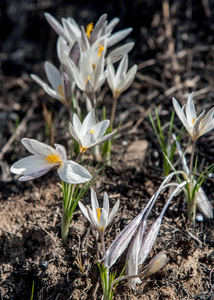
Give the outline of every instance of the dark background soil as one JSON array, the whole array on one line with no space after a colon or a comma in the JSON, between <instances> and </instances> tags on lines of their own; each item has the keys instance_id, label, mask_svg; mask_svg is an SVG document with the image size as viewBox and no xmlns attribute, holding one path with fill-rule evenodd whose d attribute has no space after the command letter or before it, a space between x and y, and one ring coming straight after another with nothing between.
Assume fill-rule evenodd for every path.
<instances>
[{"instance_id":1,"label":"dark background soil","mask_svg":"<svg viewBox=\"0 0 214 300\"><path fill-rule=\"evenodd\" d=\"M120 22L116 30L133 27L133 31L125 41L135 41L135 48L129 53L130 65L138 64L138 72L131 88L120 97L117 108L116 123L123 122L114 142L112 165L106 168L104 176L93 186L101 201L104 190L108 193L112 207L118 198L121 202L119 212L113 225L106 235L107 246L132 218L137 215L161 183L163 173L161 152L148 118L148 112L157 106L163 124L169 122L172 109L172 95L183 105L186 101L189 93L193 91L197 110L210 109L213 105L214 91L213 87L214 69L214 2L209 0L163 1L83 1L29 1L1 0L0 7L0 176L0 299L15 300L30 299L33 282L35 286L33 299L47 300L58 299L101 299L102 292L96 262L96 247L92 231L87 221L77 209L71 222L68 246L64 247L59 236L61 209L61 191L57 184L59 180L55 172L51 172L44 176L31 182L21 183L9 171L10 165L27 154L19 139L24 137L33 138L49 144L49 139L45 132L45 124L43 114L43 102L53 112L54 120L55 141L69 147L71 139L67 129L68 116L60 103L50 98L29 76L32 72L45 80L44 67L45 59L58 65L55 47L57 37L44 18L44 12L49 12L57 19L72 16L81 26L98 20L101 14L107 13L109 22L113 17L120 17ZM151 256L161 250L165 250L170 260L163 270L145 281L134 290L130 290L125 281L119 284L116 291L116 299L214 299L214 245L213 220L198 221L194 230L186 221L186 207L181 195L175 199L167 211ZM199 171L213 163L214 144L213 131L199 139L196 151L199 156ZM109 118L112 101L111 94L106 85L100 96L100 108L105 104ZM157 202L150 216L151 222L157 217L168 195L167 191ZM212 174L203 187L213 206L214 187ZM186 134L182 141L182 148L187 149L186 154L189 160L189 138ZM175 117L175 133L181 128L181 122ZM120 270L124 262L123 256L115 268ZM88 153L85 158L85 164L93 157ZM77 262L81 257L83 274ZM89 203L89 194L84 198L84 203Z\"/></svg>"}]
</instances>

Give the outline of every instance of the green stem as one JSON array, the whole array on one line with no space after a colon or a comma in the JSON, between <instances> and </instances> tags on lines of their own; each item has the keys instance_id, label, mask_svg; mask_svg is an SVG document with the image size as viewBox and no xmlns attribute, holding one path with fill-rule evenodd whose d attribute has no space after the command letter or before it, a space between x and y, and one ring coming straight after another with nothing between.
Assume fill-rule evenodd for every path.
<instances>
[{"instance_id":1,"label":"green stem","mask_svg":"<svg viewBox=\"0 0 214 300\"><path fill-rule=\"evenodd\" d=\"M66 212L64 208L64 205L63 208L61 223L61 237L64 245L66 245L68 240L69 227L70 223L70 219Z\"/></svg>"},{"instance_id":2,"label":"green stem","mask_svg":"<svg viewBox=\"0 0 214 300\"><path fill-rule=\"evenodd\" d=\"M192 145L192 149L190 161L189 173L189 177L192 182L192 178L193 166L194 157L195 149L196 141L194 141Z\"/></svg>"},{"instance_id":3,"label":"green stem","mask_svg":"<svg viewBox=\"0 0 214 300\"><path fill-rule=\"evenodd\" d=\"M189 220L193 223L195 222L196 208L196 197L195 195L193 199L192 196L192 191L194 187L194 180L193 167L194 157L196 141L193 141L192 148L191 156L190 161L189 173L189 177L190 181L188 185L189 185L189 200L187 203L187 216Z\"/></svg>"},{"instance_id":4,"label":"green stem","mask_svg":"<svg viewBox=\"0 0 214 300\"><path fill-rule=\"evenodd\" d=\"M112 110L111 111L110 126L112 128L113 128L113 124L114 122L116 109L118 97L114 97L113 102Z\"/></svg>"}]
</instances>

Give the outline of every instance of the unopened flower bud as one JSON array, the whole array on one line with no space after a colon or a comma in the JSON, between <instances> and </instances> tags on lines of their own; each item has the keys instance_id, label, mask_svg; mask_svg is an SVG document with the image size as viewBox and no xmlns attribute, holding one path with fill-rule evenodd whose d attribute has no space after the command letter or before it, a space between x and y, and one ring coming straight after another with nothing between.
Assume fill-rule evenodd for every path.
<instances>
[{"instance_id":1,"label":"unopened flower bud","mask_svg":"<svg viewBox=\"0 0 214 300\"><path fill-rule=\"evenodd\" d=\"M155 273L164 267L167 263L167 256L165 252L166 251L162 251L158 253L151 259L151 260L144 271L142 272L142 276L149 276Z\"/></svg>"}]
</instances>

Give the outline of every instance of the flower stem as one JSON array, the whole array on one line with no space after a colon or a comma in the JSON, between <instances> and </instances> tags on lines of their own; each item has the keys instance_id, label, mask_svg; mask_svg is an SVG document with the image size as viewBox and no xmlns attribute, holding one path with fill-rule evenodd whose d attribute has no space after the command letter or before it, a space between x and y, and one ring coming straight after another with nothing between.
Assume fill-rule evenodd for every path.
<instances>
[{"instance_id":1,"label":"flower stem","mask_svg":"<svg viewBox=\"0 0 214 300\"><path fill-rule=\"evenodd\" d=\"M102 231L100 234L100 236L102 245L103 253L103 257L105 253L105 248L104 235Z\"/></svg>"},{"instance_id":2,"label":"flower stem","mask_svg":"<svg viewBox=\"0 0 214 300\"><path fill-rule=\"evenodd\" d=\"M66 245L68 240L68 236L70 221L70 219L66 212L64 208L64 205L63 208L61 223L61 237L64 245Z\"/></svg>"},{"instance_id":3,"label":"flower stem","mask_svg":"<svg viewBox=\"0 0 214 300\"><path fill-rule=\"evenodd\" d=\"M191 157L190 160L189 175L190 180L192 181L192 177L193 167L194 156L195 150L196 141L194 141L192 145Z\"/></svg>"},{"instance_id":4,"label":"flower stem","mask_svg":"<svg viewBox=\"0 0 214 300\"><path fill-rule=\"evenodd\" d=\"M189 187L189 196L190 198L188 202L187 203L187 216L190 221L194 223L195 219L196 211L196 199L195 195L192 199L192 191L194 187L194 180L193 167L194 157L196 141L194 141L192 145L192 149L190 161L189 173L189 177L190 181L188 185Z\"/></svg>"},{"instance_id":5,"label":"flower stem","mask_svg":"<svg viewBox=\"0 0 214 300\"><path fill-rule=\"evenodd\" d=\"M110 124L110 128L113 128L113 124L114 122L116 109L118 97L114 97L113 102L113 104L111 112Z\"/></svg>"}]
</instances>

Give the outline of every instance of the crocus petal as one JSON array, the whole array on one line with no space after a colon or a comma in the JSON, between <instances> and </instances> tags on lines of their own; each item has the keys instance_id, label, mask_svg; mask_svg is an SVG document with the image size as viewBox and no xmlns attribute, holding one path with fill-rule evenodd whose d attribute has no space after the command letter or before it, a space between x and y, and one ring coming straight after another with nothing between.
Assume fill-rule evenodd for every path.
<instances>
[{"instance_id":1,"label":"crocus petal","mask_svg":"<svg viewBox=\"0 0 214 300\"><path fill-rule=\"evenodd\" d=\"M40 155L33 155L25 158L21 159L12 165L10 170L11 170L12 173L22 175L20 174L25 174L31 171L39 166L40 167L48 165L50 165L45 159L45 157Z\"/></svg>"},{"instance_id":2,"label":"crocus petal","mask_svg":"<svg viewBox=\"0 0 214 300\"><path fill-rule=\"evenodd\" d=\"M105 191L103 198L103 207L106 211L108 215L109 213L109 199L107 194Z\"/></svg>"},{"instance_id":3,"label":"crocus petal","mask_svg":"<svg viewBox=\"0 0 214 300\"><path fill-rule=\"evenodd\" d=\"M60 166L60 167L57 171L61 180L67 183L76 184L83 183L88 181L92 178L89 172L85 168L74 162L68 160Z\"/></svg>"},{"instance_id":4,"label":"crocus petal","mask_svg":"<svg viewBox=\"0 0 214 300\"><path fill-rule=\"evenodd\" d=\"M112 209L110 215L109 213L108 222L107 226L111 224L119 208L120 200L119 202L119 198L116 203Z\"/></svg>"},{"instance_id":5,"label":"crocus petal","mask_svg":"<svg viewBox=\"0 0 214 300\"><path fill-rule=\"evenodd\" d=\"M62 101L60 100L65 100L64 97L61 96L58 92L53 89L47 84L36 75L35 74L31 74L32 79L43 88L46 93L53 98Z\"/></svg>"},{"instance_id":6,"label":"crocus petal","mask_svg":"<svg viewBox=\"0 0 214 300\"><path fill-rule=\"evenodd\" d=\"M33 139L23 138L21 141L22 143L29 152L36 155L37 154L42 155L46 157L52 154L56 154L56 150L52 147L46 144Z\"/></svg>"},{"instance_id":7,"label":"crocus petal","mask_svg":"<svg viewBox=\"0 0 214 300\"><path fill-rule=\"evenodd\" d=\"M78 204L79 207L86 218L91 222L90 218L88 214L88 211L84 205L79 201Z\"/></svg>"},{"instance_id":8,"label":"crocus petal","mask_svg":"<svg viewBox=\"0 0 214 300\"><path fill-rule=\"evenodd\" d=\"M99 223L99 226L102 231L104 231L108 224L108 215L105 209L103 208L102 207L101 212Z\"/></svg>"},{"instance_id":9,"label":"crocus petal","mask_svg":"<svg viewBox=\"0 0 214 300\"><path fill-rule=\"evenodd\" d=\"M52 64L46 61L45 64L45 69L46 75L51 85L55 91L58 91L58 88L61 84L62 86L62 77L58 69Z\"/></svg>"},{"instance_id":10,"label":"crocus petal","mask_svg":"<svg viewBox=\"0 0 214 300\"><path fill-rule=\"evenodd\" d=\"M113 34L109 37L108 36L107 42L107 46L110 47L114 45L124 39L133 29L132 28L128 28L117 32Z\"/></svg>"},{"instance_id":11,"label":"crocus petal","mask_svg":"<svg viewBox=\"0 0 214 300\"><path fill-rule=\"evenodd\" d=\"M151 260L144 271L143 271L142 275L145 276L150 276L155 273L159 271L161 269L166 265L168 260L166 255L165 251L160 251L162 252L157 253Z\"/></svg>"},{"instance_id":12,"label":"crocus petal","mask_svg":"<svg viewBox=\"0 0 214 300\"><path fill-rule=\"evenodd\" d=\"M141 246L142 240L146 227L146 221L143 221L139 227L138 228L137 232L130 245L128 250L126 259L127 263L126 271L127 275L134 275L138 274L138 261L139 251ZM141 280L138 278L130 278L132 279L128 279L129 285L130 286L132 287L136 285L137 284L141 283Z\"/></svg>"},{"instance_id":13,"label":"crocus petal","mask_svg":"<svg viewBox=\"0 0 214 300\"><path fill-rule=\"evenodd\" d=\"M111 133L104 136L97 141L96 144L96 145L97 145L101 144L106 141L112 138L113 138L114 134L115 136L116 131L115 129L115 131ZM91 146L94 146L95 144L93 145Z\"/></svg>"},{"instance_id":14,"label":"crocus petal","mask_svg":"<svg viewBox=\"0 0 214 300\"><path fill-rule=\"evenodd\" d=\"M91 130L92 130L96 133L94 133L98 141L102 136L103 136L109 126L110 122L109 120L103 120L92 127Z\"/></svg>"},{"instance_id":15,"label":"crocus petal","mask_svg":"<svg viewBox=\"0 0 214 300\"><path fill-rule=\"evenodd\" d=\"M186 117L183 111L175 98L173 96L173 105L176 112L179 118L183 124L186 128L186 129L191 135L191 129L188 122Z\"/></svg>"},{"instance_id":16,"label":"crocus petal","mask_svg":"<svg viewBox=\"0 0 214 300\"><path fill-rule=\"evenodd\" d=\"M124 55L130 52L134 46L134 44L135 43L132 42L128 43L119 47L118 47L110 52L106 59L107 62L109 58L111 59L112 63L114 63L121 59Z\"/></svg>"},{"instance_id":17,"label":"crocus petal","mask_svg":"<svg viewBox=\"0 0 214 300\"><path fill-rule=\"evenodd\" d=\"M89 214L90 221L95 228L99 231L99 224L97 218L97 214L95 215L93 211L88 207L90 206L87 206L88 216Z\"/></svg>"},{"instance_id":18,"label":"crocus petal","mask_svg":"<svg viewBox=\"0 0 214 300\"><path fill-rule=\"evenodd\" d=\"M191 93L188 98L188 99L186 107L186 114L187 120L190 126L192 126L194 121L192 120L196 120L197 116L194 103L193 100L193 94L195 93Z\"/></svg>"},{"instance_id":19,"label":"crocus petal","mask_svg":"<svg viewBox=\"0 0 214 300\"><path fill-rule=\"evenodd\" d=\"M111 34L111 33L116 25L119 23L120 19L117 17L116 17L110 21L107 26L107 33L110 34Z\"/></svg>"},{"instance_id":20,"label":"crocus petal","mask_svg":"<svg viewBox=\"0 0 214 300\"><path fill-rule=\"evenodd\" d=\"M124 228L112 243L106 252L104 256L104 261L105 267L106 267L110 268L122 254L125 250L129 244L132 238L135 231L138 227L144 215L149 207L152 203L155 198L155 196L153 196L149 201L143 210Z\"/></svg>"},{"instance_id":21,"label":"crocus petal","mask_svg":"<svg viewBox=\"0 0 214 300\"><path fill-rule=\"evenodd\" d=\"M57 144L55 143L54 145L56 149L57 152L62 159L64 161L68 160L67 159L67 156L65 147L63 145Z\"/></svg>"},{"instance_id":22,"label":"crocus petal","mask_svg":"<svg viewBox=\"0 0 214 300\"><path fill-rule=\"evenodd\" d=\"M92 210L95 215L97 215L97 209L99 209L99 204L97 198L96 193L92 187L91 192L91 202Z\"/></svg>"},{"instance_id":23,"label":"crocus petal","mask_svg":"<svg viewBox=\"0 0 214 300\"><path fill-rule=\"evenodd\" d=\"M213 217L213 211L210 203L205 193L202 188L199 188L199 189L195 197L196 197L196 203L197 207L206 218L212 219Z\"/></svg>"},{"instance_id":24,"label":"crocus petal","mask_svg":"<svg viewBox=\"0 0 214 300\"><path fill-rule=\"evenodd\" d=\"M79 136L75 130L72 124L70 122L69 124L69 130L72 137L81 145L81 138L80 140Z\"/></svg>"},{"instance_id":25,"label":"crocus petal","mask_svg":"<svg viewBox=\"0 0 214 300\"><path fill-rule=\"evenodd\" d=\"M20 181L26 181L30 180L43 176L45 174L54 167L55 167L55 164L50 164L48 165L38 166L28 173L23 173L25 174L18 179Z\"/></svg>"},{"instance_id":26,"label":"crocus petal","mask_svg":"<svg viewBox=\"0 0 214 300\"><path fill-rule=\"evenodd\" d=\"M95 123L95 113L93 108L87 115L84 120L82 124L82 135L86 134L87 132L91 130Z\"/></svg>"}]
</instances>

